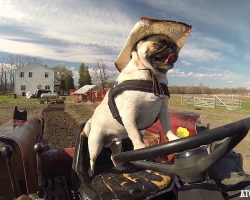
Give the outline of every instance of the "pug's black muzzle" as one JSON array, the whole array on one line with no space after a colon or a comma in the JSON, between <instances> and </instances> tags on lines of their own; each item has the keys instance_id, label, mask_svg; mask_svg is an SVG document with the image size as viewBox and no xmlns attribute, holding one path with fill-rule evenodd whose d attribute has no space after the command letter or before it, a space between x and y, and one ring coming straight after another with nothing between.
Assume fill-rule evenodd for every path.
<instances>
[{"instance_id":1,"label":"pug's black muzzle","mask_svg":"<svg viewBox=\"0 0 250 200\"><path fill-rule=\"evenodd\" d=\"M159 67L160 69L162 68L160 66L164 65L168 65L172 68L174 64L177 60L178 56L172 48L166 46L162 48L161 49L156 51L151 54L149 58L152 65Z\"/></svg>"}]
</instances>

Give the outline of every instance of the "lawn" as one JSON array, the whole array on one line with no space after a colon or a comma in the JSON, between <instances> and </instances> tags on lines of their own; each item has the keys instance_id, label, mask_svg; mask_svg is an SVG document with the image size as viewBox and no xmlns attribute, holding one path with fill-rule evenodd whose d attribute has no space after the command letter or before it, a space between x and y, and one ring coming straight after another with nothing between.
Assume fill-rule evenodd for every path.
<instances>
[{"instance_id":1,"label":"lawn","mask_svg":"<svg viewBox=\"0 0 250 200\"><path fill-rule=\"evenodd\" d=\"M9 120L10 119L12 119L13 113L15 106L19 106L17 107L22 110L25 109L28 111L28 116L39 116L46 105L44 105L38 104L38 100L36 99L28 99L25 97L18 97L15 99L13 95L8 96L7 94L6 96L0 95L0 124L1 124Z\"/></svg>"},{"instance_id":2,"label":"lawn","mask_svg":"<svg viewBox=\"0 0 250 200\"><path fill-rule=\"evenodd\" d=\"M37 99L27 99L26 97L20 96L19 96L15 99L13 95L0 95L0 104L6 103L13 104L23 105L30 104L37 104L38 100L37 102Z\"/></svg>"},{"instance_id":3,"label":"lawn","mask_svg":"<svg viewBox=\"0 0 250 200\"><path fill-rule=\"evenodd\" d=\"M239 111L242 112L243 114L250 115L250 101L248 100L249 101L244 100L246 101L242 101L242 109Z\"/></svg>"},{"instance_id":4,"label":"lawn","mask_svg":"<svg viewBox=\"0 0 250 200\"><path fill-rule=\"evenodd\" d=\"M194 105L185 104L181 104L181 95L171 95L171 97L169 101L169 105L170 109L185 111L198 112L201 116L201 121L205 123L209 123L213 125L211 126L214 127L218 126L245 118L250 116L250 99L246 99L242 100L241 108L237 110L229 111L224 107L216 107L215 109L207 108L202 108L198 109L193 106Z\"/></svg>"}]
</instances>

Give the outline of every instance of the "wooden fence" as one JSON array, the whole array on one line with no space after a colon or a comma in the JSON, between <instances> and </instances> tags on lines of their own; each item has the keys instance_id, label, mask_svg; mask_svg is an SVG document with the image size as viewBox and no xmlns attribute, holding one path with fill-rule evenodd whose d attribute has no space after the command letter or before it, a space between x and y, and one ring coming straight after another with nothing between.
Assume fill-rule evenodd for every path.
<instances>
[{"instance_id":1,"label":"wooden fence","mask_svg":"<svg viewBox=\"0 0 250 200\"><path fill-rule=\"evenodd\" d=\"M241 100L239 99L231 98L219 97L216 95L208 97L206 96L193 96L181 95L181 104L190 104L194 106L195 107L199 108L203 107L216 109L214 108L219 107L225 107L228 111L237 110L241 108Z\"/></svg>"}]
</instances>

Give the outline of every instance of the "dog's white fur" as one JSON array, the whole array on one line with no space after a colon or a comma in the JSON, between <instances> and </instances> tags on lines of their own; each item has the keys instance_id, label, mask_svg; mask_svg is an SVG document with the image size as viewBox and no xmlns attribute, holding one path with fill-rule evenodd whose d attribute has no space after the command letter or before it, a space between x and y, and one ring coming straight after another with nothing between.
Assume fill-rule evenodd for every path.
<instances>
[{"instance_id":1,"label":"dog's white fur","mask_svg":"<svg viewBox=\"0 0 250 200\"><path fill-rule=\"evenodd\" d=\"M133 143L134 149L144 148L145 144L142 141L141 135L139 131L151 125L158 116L163 127L167 134L168 140L174 140L178 138L171 131L167 105L168 97L163 95L161 99L152 93L137 91L125 91L114 98L124 125L123 127L117 120L113 118L108 105L108 93L102 102L96 109L91 119L87 122L83 131L88 137L88 144L90 159L90 164L89 175L94 176L94 167L96 159L103 147L110 147L113 156L121 151L121 140L125 138L129 137ZM137 51L132 51L132 58L126 67L122 70L117 79L118 84L119 83L126 80L152 80L152 72L159 82L167 84L166 72L170 66L162 66L165 68L165 72L159 72L151 65L147 58L147 54L151 51L155 51L155 43L161 39L161 36L151 36L145 41L140 41L137 45ZM116 167L121 164L113 162Z\"/></svg>"}]
</instances>

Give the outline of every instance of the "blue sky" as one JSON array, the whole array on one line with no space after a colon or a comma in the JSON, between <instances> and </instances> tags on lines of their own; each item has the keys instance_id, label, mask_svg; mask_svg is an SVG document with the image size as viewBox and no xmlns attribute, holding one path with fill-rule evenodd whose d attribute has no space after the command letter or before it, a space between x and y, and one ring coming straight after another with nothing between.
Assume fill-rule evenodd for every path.
<instances>
[{"instance_id":1,"label":"blue sky","mask_svg":"<svg viewBox=\"0 0 250 200\"><path fill-rule=\"evenodd\" d=\"M76 0L44 0L40 1L32 0L0 0L0 58L10 54L14 54L39 57L48 66L63 64L70 66L77 80L78 76L78 69L79 63L84 62L90 66L92 74L95 70L96 60L102 58L108 66L110 71L116 71L114 61L133 26L141 16L147 16L155 18L181 21L192 25L193 29L189 39L180 52L179 58L173 70L168 73L169 85L197 85L201 84L212 87L244 87L250 89L250 48L250 33L249 18L250 1L246 0L160 0L146 0L142 1L136 0L102 0L98 1Z\"/></svg>"}]
</instances>

